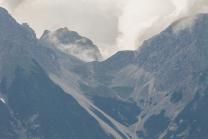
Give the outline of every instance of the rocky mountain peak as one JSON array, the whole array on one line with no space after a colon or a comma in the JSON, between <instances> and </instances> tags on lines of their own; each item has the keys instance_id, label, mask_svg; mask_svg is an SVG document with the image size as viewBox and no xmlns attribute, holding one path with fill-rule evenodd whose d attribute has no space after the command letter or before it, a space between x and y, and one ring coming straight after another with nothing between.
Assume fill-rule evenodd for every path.
<instances>
[{"instance_id":1,"label":"rocky mountain peak","mask_svg":"<svg viewBox=\"0 0 208 139\"><path fill-rule=\"evenodd\" d=\"M24 66L21 68L27 68L28 66L29 59L33 59L37 61L43 68L49 70L47 71L53 72L58 71L59 67L59 64L57 60L56 55L51 49L45 47L40 43L36 37L35 31L31 28L29 26L26 22L21 25L18 23L16 21L4 8L0 8L0 57L1 59L0 64L2 65L0 69L3 72L9 72L1 75L9 74L13 72L6 69L13 69L13 71L15 67L14 65ZM11 59L15 60L11 61ZM11 63L13 62L16 64ZM13 65L13 67L10 66Z\"/></svg>"},{"instance_id":2,"label":"rocky mountain peak","mask_svg":"<svg viewBox=\"0 0 208 139\"><path fill-rule=\"evenodd\" d=\"M36 38L37 40L36 35L35 31L26 23L23 23L22 26L23 28L27 29L28 33L27 36L30 38L35 40Z\"/></svg>"},{"instance_id":3,"label":"rocky mountain peak","mask_svg":"<svg viewBox=\"0 0 208 139\"><path fill-rule=\"evenodd\" d=\"M60 77L60 66L56 54L53 50L42 45L36 37L35 32L25 23L21 25L17 23L5 9L0 8L0 81L0 107L1 111L0 116L0 138L18 138L22 139L31 138L74 138L78 139L87 138L114 138L109 135L107 135L96 120L86 111L85 111L75 99L56 84L49 77L49 75L56 75ZM81 121L78 124L77 121ZM80 131L75 133L74 131ZM86 130L86 134L82 134L85 132Z\"/></svg>"},{"instance_id":4,"label":"rocky mountain peak","mask_svg":"<svg viewBox=\"0 0 208 139\"><path fill-rule=\"evenodd\" d=\"M47 35L52 32L48 30L45 30L42 36L42 37Z\"/></svg>"},{"instance_id":5,"label":"rocky mountain peak","mask_svg":"<svg viewBox=\"0 0 208 139\"><path fill-rule=\"evenodd\" d=\"M43 35L41 36L40 41L46 44L54 46L60 50L68 54L73 55L84 61L99 61L103 59L101 54L97 46L93 44L93 42L87 38L85 37L80 36L77 32L68 30L68 28L66 27L64 28L60 28L53 32L47 31L49 30L44 31Z\"/></svg>"},{"instance_id":6,"label":"rocky mountain peak","mask_svg":"<svg viewBox=\"0 0 208 139\"><path fill-rule=\"evenodd\" d=\"M66 34L71 32L73 31L71 31L66 27L62 28L60 28L55 31L57 34ZM76 32L76 34L77 34L77 33Z\"/></svg>"}]
</instances>

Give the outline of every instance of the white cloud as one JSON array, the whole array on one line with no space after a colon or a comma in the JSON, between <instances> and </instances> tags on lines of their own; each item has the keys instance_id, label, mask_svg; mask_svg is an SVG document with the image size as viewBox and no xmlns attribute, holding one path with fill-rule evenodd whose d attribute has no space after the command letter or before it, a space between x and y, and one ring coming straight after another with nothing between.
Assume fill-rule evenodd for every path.
<instances>
[{"instance_id":1,"label":"white cloud","mask_svg":"<svg viewBox=\"0 0 208 139\"><path fill-rule=\"evenodd\" d=\"M21 23L26 22L36 31L38 37L40 37L44 30L48 29L53 31L61 27L67 27L71 30L75 31L84 36L90 39L98 46L105 57L108 57L119 50L135 50L146 40L162 31L174 21L182 17L192 15L203 12L208 12L208 0L0 0L2 6L9 10L16 20Z\"/></svg>"},{"instance_id":2,"label":"white cloud","mask_svg":"<svg viewBox=\"0 0 208 139\"><path fill-rule=\"evenodd\" d=\"M53 31L61 27L68 27L70 30L78 32L78 33L91 39L96 43L102 42L109 43L114 43L118 33L117 30L117 19L118 11L115 7L116 5L106 1L111 1L112 0L98 0L100 1L94 0L26 0L17 6L11 8L11 5L14 5L12 0L9 1L5 0L3 4L2 2L2 6L9 10L13 17L20 23L27 22L36 32L38 37L42 36L43 31L47 29Z\"/></svg>"},{"instance_id":3,"label":"white cloud","mask_svg":"<svg viewBox=\"0 0 208 139\"><path fill-rule=\"evenodd\" d=\"M82 49L77 46L79 45L71 44L67 45L61 44L59 44L57 48L63 52L65 52L65 53L73 55L78 58L86 62L90 62L95 61L95 58L91 55L94 53L93 49Z\"/></svg>"},{"instance_id":4,"label":"white cloud","mask_svg":"<svg viewBox=\"0 0 208 139\"><path fill-rule=\"evenodd\" d=\"M208 6L208 1L206 0L191 0L193 1L187 0L139 0L141 1L135 0L129 0L129 1L124 7L122 10L122 14L119 18L119 24L118 28L121 34L118 36L117 41L117 46L122 50L134 50L138 48L143 42L143 41L148 39L153 36L159 33L169 26L172 22L178 19L183 17L192 15L203 12L208 12L207 8ZM188 20L191 22L187 22L187 25L190 25L192 20Z\"/></svg>"},{"instance_id":5,"label":"white cloud","mask_svg":"<svg viewBox=\"0 0 208 139\"><path fill-rule=\"evenodd\" d=\"M25 0L2 0L2 3L7 5L11 8L10 9L14 10L16 8L21 4L25 2Z\"/></svg>"},{"instance_id":6,"label":"white cloud","mask_svg":"<svg viewBox=\"0 0 208 139\"><path fill-rule=\"evenodd\" d=\"M83 38L79 40L77 40L76 39L75 44L64 44L60 42L57 38L57 36L52 33L48 33L50 42L52 42L52 47L56 47L59 50L67 54L72 55L86 62L91 62L99 59L96 59L100 57L96 57L94 56L98 56L94 49L83 49L83 46L79 44L81 42L86 43L87 39ZM99 60L101 60L100 58Z\"/></svg>"},{"instance_id":7,"label":"white cloud","mask_svg":"<svg viewBox=\"0 0 208 139\"><path fill-rule=\"evenodd\" d=\"M113 55L117 52L121 50L115 45L117 44L107 44L101 43L96 45L100 46L99 47L99 49L103 57L103 59L106 59Z\"/></svg>"}]
</instances>

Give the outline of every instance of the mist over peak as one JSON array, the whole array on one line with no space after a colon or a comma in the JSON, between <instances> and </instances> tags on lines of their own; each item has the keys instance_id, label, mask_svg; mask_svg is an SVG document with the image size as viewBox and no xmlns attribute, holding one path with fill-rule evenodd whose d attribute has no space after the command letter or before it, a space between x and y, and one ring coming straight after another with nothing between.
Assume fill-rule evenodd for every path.
<instances>
[{"instance_id":1,"label":"mist over peak","mask_svg":"<svg viewBox=\"0 0 208 139\"><path fill-rule=\"evenodd\" d=\"M73 0L69 1L59 0L50 1L46 0L41 1L29 0L31 1L21 0L3 0L0 4L12 13L12 14L18 22L22 23L26 22L36 31L38 38L46 28L53 31L66 26L71 30L74 30L85 36L94 42L99 47L100 51L105 59L119 51L124 50L136 50L144 41L161 32L173 22L181 18L194 15L200 13L208 13L208 4L207 0L153 0L140 1L136 0L107 0L103 1L91 0ZM190 22L186 25L192 24Z\"/></svg>"},{"instance_id":2,"label":"mist over peak","mask_svg":"<svg viewBox=\"0 0 208 139\"><path fill-rule=\"evenodd\" d=\"M206 7L206 1L181 1L149 0L145 1L121 0L118 10L123 11L117 15L120 32L115 42L104 49L107 55L118 52L106 60L102 60L102 56L97 46L89 39L80 35L69 25L53 30L49 27L43 33L40 39L36 39L36 34L29 23L20 24L1 7L0 11L0 110L0 138L66 138L81 139L85 138L94 139L109 139L113 138L120 139L166 139L170 138L179 139L203 139L208 137L208 115L208 23L208 14L195 14L203 10L193 5ZM28 1L17 6L13 14L17 13L26 3L34 4L41 3L41 1ZM108 4L110 0L96 2L92 0L85 0L84 4ZM105 6L97 8L98 12L108 11ZM89 30L93 33L99 29L95 26ZM90 12L94 16L93 7ZM144 15L140 15L142 11L146 11ZM42 0L49 4L49 0ZM197 11L191 12L190 8ZM163 7L167 4L171 7ZM114 4L119 2L114 0ZM82 21L83 25L87 23Z\"/></svg>"},{"instance_id":3,"label":"mist over peak","mask_svg":"<svg viewBox=\"0 0 208 139\"><path fill-rule=\"evenodd\" d=\"M78 58L82 60L87 62L94 61L100 61L103 59L101 54L98 48L94 45L92 41L84 37L80 36L77 32L68 30L68 28L66 27L64 28L60 28L53 32L47 31L49 30L44 31L44 32L40 39L41 42L44 42L49 44L65 53L76 56Z\"/></svg>"}]
</instances>

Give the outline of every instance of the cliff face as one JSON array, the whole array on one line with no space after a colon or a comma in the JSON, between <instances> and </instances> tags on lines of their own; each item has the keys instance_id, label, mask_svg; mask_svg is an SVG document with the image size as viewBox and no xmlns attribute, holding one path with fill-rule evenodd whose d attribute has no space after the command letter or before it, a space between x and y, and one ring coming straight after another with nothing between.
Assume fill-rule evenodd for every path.
<instances>
[{"instance_id":1,"label":"cliff face","mask_svg":"<svg viewBox=\"0 0 208 139\"><path fill-rule=\"evenodd\" d=\"M133 52L128 51L120 52L105 61L98 63L90 63L75 69L74 71L87 79L96 83L104 83L108 88L117 90L117 95L122 99L129 102L136 102L142 110L140 116L137 118L140 120L129 128L134 132L134 138L152 139L159 138L203 138L208 136L206 132L208 126L202 123L208 120L206 117L207 101L207 93L208 45L208 15L206 14L195 15L192 26L182 28L186 21L193 17L184 18L173 23L165 30L159 34L144 42L142 46L137 51ZM133 88L133 92L127 91L122 93L121 88L124 90L128 88ZM102 71L102 74L98 71Z\"/></svg>"},{"instance_id":2,"label":"cliff face","mask_svg":"<svg viewBox=\"0 0 208 139\"><path fill-rule=\"evenodd\" d=\"M27 24L19 25L4 8L0 8L0 84L0 138L17 139L17 138L24 139L40 138L41 139L74 138L78 139L89 138L113 138L111 134L106 134L96 119L91 116L73 97L65 92L49 78L48 74L59 75L61 71L58 58L56 54L53 50L42 45L36 37L35 33Z\"/></svg>"},{"instance_id":3,"label":"cliff face","mask_svg":"<svg viewBox=\"0 0 208 139\"><path fill-rule=\"evenodd\" d=\"M187 20L192 17L184 18L173 23L165 30L159 34L144 42L142 46L136 51L125 51L119 52L105 61L100 62L96 61L88 63L80 60L78 56L89 50L94 53L87 53L86 58L92 58L98 60L100 53L96 46L88 39L80 36L75 32L70 31L66 28L59 29L54 32L45 31L40 40L37 39L35 33L27 24L19 25L8 13L5 9L0 8L0 76L1 80L0 87L0 108L2 111L0 114L0 138L70 138L105 138L160 139L165 138L184 139L203 139L208 137L207 113L208 103L208 14L201 14L196 16L192 26L183 28Z\"/></svg>"},{"instance_id":4,"label":"cliff face","mask_svg":"<svg viewBox=\"0 0 208 139\"><path fill-rule=\"evenodd\" d=\"M98 61L102 60L102 56L98 48L92 42L92 41L86 38L81 36L77 33L73 31L70 31L66 28L61 28L53 32L47 31L47 30L45 31L40 39L40 41L46 45L46 46L55 48L61 50L61 51L74 56L84 61L88 61L86 62L93 61Z\"/></svg>"},{"instance_id":5,"label":"cliff face","mask_svg":"<svg viewBox=\"0 0 208 139\"><path fill-rule=\"evenodd\" d=\"M8 70L9 69L4 69L8 67L12 68L11 64L15 65L20 64L26 68L27 66L26 61L20 59L34 59L46 70L54 73L57 72L60 67L59 63L58 63L56 54L50 49L42 46L42 45L38 40L34 31L26 24L21 25L17 23L5 9L1 8L0 9L0 16L1 14L0 23L0 49L1 49L0 53L1 61L0 60L1 68L2 72L4 72ZM14 67L13 70L14 72Z\"/></svg>"},{"instance_id":6,"label":"cliff face","mask_svg":"<svg viewBox=\"0 0 208 139\"><path fill-rule=\"evenodd\" d=\"M186 22L187 18L185 18L175 22L165 30L159 34L148 40L137 50L137 54L130 64L115 74L115 78L112 82L112 86L122 86L126 85L136 87L130 98L137 102L139 106L144 110L139 117L140 121L136 124L136 129L138 137L147 139L152 138L203 138L207 136L205 132L207 128L202 121L207 120L201 111L206 111L206 107L204 101L207 100L207 76L206 76L208 65L208 38L208 14L201 14L194 18L196 18L192 26L178 30L177 29L180 25Z\"/></svg>"}]
</instances>

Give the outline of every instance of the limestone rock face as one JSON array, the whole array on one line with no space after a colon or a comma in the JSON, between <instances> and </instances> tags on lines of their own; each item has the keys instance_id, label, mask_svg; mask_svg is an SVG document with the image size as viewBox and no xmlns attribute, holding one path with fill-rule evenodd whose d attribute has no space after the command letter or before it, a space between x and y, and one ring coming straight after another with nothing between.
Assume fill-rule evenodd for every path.
<instances>
[{"instance_id":1,"label":"limestone rock face","mask_svg":"<svg viewBox=\"0 0 208 139\"><path fill-rule=\"evenodd\" d=\"M71 31L70 31L65 27L66 28L61 28L55 31L56 32L51 32L47 30L45 31L40 39L40 41L46 44L47 45L52 45L52 47L54 47L70 55L76 56L78 58L84 61L90 62L91 61L100 61L103 59L101 54L97 46L94 45L93 42L85 37L80 36L77 32Z\"/></svg>"},{"instance_id":2,"label":"limestone rock face","mask_svg":"<svg viewBox=\"0 0 208 139\"><path fill-rule=\"evenodd\" d=\"M7 67L13 64L15 64L13 65L19 64L26 67L26 62L25 60L34 59L46 70L54 73L58 71L60 67L55 52L51 49L43 46L36 37L36 35L34 31L25 23L21 25L16 22L12 17L5 9L1 8L0 9L0 50L1 48L0 54L0 58L1 70L6 71L9 69L4 69Z\"/></svg>"},{"instance_id":3,"label":"limestone rock face","mask_svg":"<svg viewBox=\"0 0 208 139\"><path fill-rule=\"evenodd\" d=\"M0 138L15 139L64 139L68 138L81 139L86 138L91 139L96 138L107 139L105 138L113 139L112 134L107 134L100 125L97 120L90 115L77 101L74 97L67 93L59 86L53 82L49 76L50 74L59 76L60 70L61 70L57 56L53 50L42 45L36 37L35 33L27 24L19 25L4 8L0 8L0 111ZM68 90L73 90L73 87Z\"/></svg>"},{"instance_id":4,"label":"limestone rock face","mask_svg":"<svg viewBox=\"0 0 208 139\"><path fill-rule=\"evenodd\" d=\"M208 57L208 14L200 14L193 17L189 17L181 19L175 22L159 34L144 42L142 46L136 51L121 51L104 61L99 62L102 58L98 49L90 40L64 28L59 29L54 32L45 31L40 39L37 39L34 31L26 24L19 25L4 8L0 8L0 111L0 138L66 138L77 138L75 139L92 138L109 139L114 138L123 139L166 139L170 138L177 139L203 139L208 138ZM185 26L189 20L193 18L191 26Z\"/></svg>"},{"instance_id":5,"label":"limestone rock face","mask_svg":"<svg viewBox=\"0 0 208 139\"><path fill-rule=\"evenodd\" d=\"M207 116L208 98L208 85L207 87L208 75L208 14L200 14L193 17L189 17L178 20L169 26L166 30L144 42L142 46L137 50L133 52L127 51L120 52L100 63L89 63L84 66L78 67L74 71L89 80L99 84L100 83L105 84L108 88L115 89L120 91L117 95L124 100L130 102L132 101L137 103L142 110L138 118L140 120L129 128L134 131L134 138L153 139L171 138L178 139L182 138L187 139L198 138L200 139L207 138L208 134L206 133L208 125L203 123L208 120ZM127 87L133 87L133 92L127 91L123 94L121 88L125 91ZM185 26L189 20L193 18L191 26Z\"/></svg>"}]
</instances>

